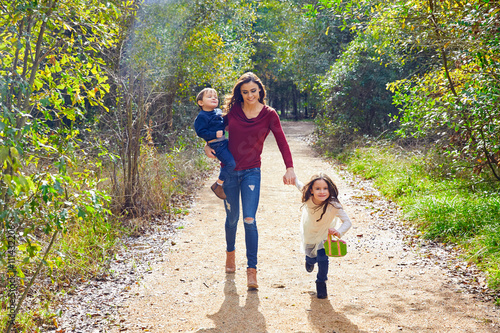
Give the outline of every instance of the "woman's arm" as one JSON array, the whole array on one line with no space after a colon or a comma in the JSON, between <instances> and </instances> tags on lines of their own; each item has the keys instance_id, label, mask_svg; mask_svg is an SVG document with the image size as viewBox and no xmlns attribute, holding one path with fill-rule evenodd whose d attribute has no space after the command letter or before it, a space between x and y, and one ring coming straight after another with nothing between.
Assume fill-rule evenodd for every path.
<instances>
[{"instance_id":1,"label":"woman's arm","mask_svg":"<svg viewBox=\"0 0 500 333\"><path fill-rule=\"evenodd\" d=\"M281 153L286 167L286 171L283 177L283 181L285 185L294 185L296 177L293 166L293 162L291 152L286 138L281 125L279 117L275 110L271 108L270 115L271 119L270 122L270 128L276 140L279 149Z\"/></svg>"},{"instance_id":2,"label":"woman's arm","mask_svg":"<svg viewBox=\"0 0 500 333\"><path fill-rule=\"evenodd\" d=\"M296 176L294 171L293 167L290 167L286 169L286 172L284 176L283 177L283 181L285 185L295 185Z\"/></svg>"}]
</instances>

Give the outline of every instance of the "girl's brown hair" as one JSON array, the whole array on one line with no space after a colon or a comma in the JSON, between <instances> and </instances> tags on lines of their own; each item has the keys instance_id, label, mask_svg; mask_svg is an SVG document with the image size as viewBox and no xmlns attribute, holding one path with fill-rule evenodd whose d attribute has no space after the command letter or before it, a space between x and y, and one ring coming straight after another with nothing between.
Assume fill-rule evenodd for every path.
<instances>
[{"instance_id":1,"label":"girl's brown hair","mask_svg":"<svg viewBox=\"0 0 500 333\"><path fill-rule=\"evenodd\" d=\"M264 86L260 79L252 72L247 72L241 76L237 81L232 90L230 94L226 96L225 101L223 108L225 114L229 113L232 107L237 103L243 103L243 98L241 92L241 86L246 83L253 82L257 84L260 88L259 97L259 103L265 104L266 91Z\"/></svg>"},{"instance_id":2,"label":"girl's brown hair","mask_svg":"<svg viewBox=\"0 0 500 333\"><path fill-rule=\"evenodd\" d=\"M339 194L337 186L333 182L330 177L323 173L320 174L312 176L310 181L306 184L304 186L302 190L302 202L304 203L312 197L311 191L315 182L319 180L323 180L327 183L328 189L330 196L330 198L326 200L318 206L318 209L324 209L320 217L317 222L321 220L326 211L329 204L337 208L342 208L342 207L338 198L338 194Z\"/></svg>"}]
</instances>

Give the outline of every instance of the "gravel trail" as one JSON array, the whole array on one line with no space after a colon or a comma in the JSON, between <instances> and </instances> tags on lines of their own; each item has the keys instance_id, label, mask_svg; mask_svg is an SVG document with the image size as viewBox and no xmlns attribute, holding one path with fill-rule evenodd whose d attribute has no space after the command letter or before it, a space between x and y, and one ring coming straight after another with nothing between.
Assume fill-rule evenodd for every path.
<instances>
[{"instance_id":1,"label":"gravel trail","mask_svg":"<svg viewBox=\"0 0 500 333\"><path fill-rule=\"evenodd\" d=\"M413 240L413 232L397 221L397 207L380 199L369 183L359 183L314 153L304 139L312 130L312 123L284 123L283 125L292 150L296 173L302 181L307 181L312 174L322 171L330 175L339 187L340 200L354 225L344 238L348 244L348 255L343 258L331 258L328 286L328 298L324 300L317 299L315 293L315 276L317 272L307 273L304 268L304 257L299 251L300 193L294 186L283 186L284 165L272 134L268 138L263 152L261 201L256 218L259 230L258 291L247 291L243 224L240 218L236 247L236 274L224 274L225 247L223 202L212 194L209 186L215 177L211 177L198 193L190 212L182 222L183 229L175 234L171 249L139 282L125 292L131 296L124 300L118 318L110 328L111 332L363 332L500 332L499 312L492 302L479 300L460 285L466 283L454 267L461 265L445 251ZM480 275L473 288L485 288Z\"/></svg>"}]
</instances>

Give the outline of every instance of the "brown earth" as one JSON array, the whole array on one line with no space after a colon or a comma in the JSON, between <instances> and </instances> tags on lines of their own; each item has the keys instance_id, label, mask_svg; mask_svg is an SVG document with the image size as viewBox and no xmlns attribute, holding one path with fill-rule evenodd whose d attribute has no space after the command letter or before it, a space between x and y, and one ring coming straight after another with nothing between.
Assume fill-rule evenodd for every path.
<instances>
[{"instance_id":1,"label":"brown earth","mask_svg":"<svg viewBox=\"0 0 500 333\"><path fill-rule=\"evenodd\" d=\"M331 258L328 286L328 299L320 300L315 297L315 272L307 273L304 268L304 256L299 250L300 193L295 187L283 185L284 165L272 134L267 140L263 154L261 200L257 216L259 235L258 291L247 291L244 231L240 220L236 246L237 270L235 274L224 274L225 247L223 202L214 196L208 187L215 176L199 192L188 216L182 221L183 229L174 236L174 245L140 282L126 292L132 296L123 303L111 332L382 332L500 332L499 312L492 302L478 300L460 284L475 284L475 289L484 288L484 278L480 274L465 283L456 267L468 264L449 258L449 253L440 248L416 241L414 230L397 221L398 211L395 205L382 200L368 183L359 183L351 176L316 155L303 139L313 130L311 123L283 123L292 150L296 174L305 182L312 174L322 171L332 176L340 191L340 199L354 225L344 238L348 244L348 256L341 258Z\"/></svg>"}]
</instances>

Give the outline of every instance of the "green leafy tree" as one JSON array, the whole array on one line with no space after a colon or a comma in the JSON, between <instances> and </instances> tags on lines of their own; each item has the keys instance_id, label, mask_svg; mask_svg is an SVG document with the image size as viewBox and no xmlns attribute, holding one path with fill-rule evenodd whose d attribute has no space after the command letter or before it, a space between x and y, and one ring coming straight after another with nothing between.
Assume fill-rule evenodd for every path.
<instances>
[{"instance_id":1,"label":"green leafy tree","mask_svg":"<svg viewBox=\"0 0 500 333\"><path fill-rule=\"evenodd\" d=\"M2 268L7 267L7 254L22 258L9 267L9 280L1 283L15 283L14 274L20 279L20 286L24 291L11 315L6 332L10 331L24 299L42 267L46 266L50 272L61 264L64 259L58 255L51 260L48 255L59 233L65 232L68 225L81 219L100 218L107 196L97 191L90 160L83 164L78 143L79 130L73 127L74 122L85 117L86 107L100 104L109 87L106 82L108 78L101 73L104 61L100 56L101 50L110 47L114 42L118 27L115 23L120 16L121 2L103 2L96 0L57 1L53 0L37 1L22 0L18 1L1 1L0 6L0 162L2 168L0 175L0 220L2 224L2 245L1 252ZM8 234L15 235L14 241L6 238ZM12 246L18 252L12 254Z\"/></svg>"},{"instance_id":2,"label":"green leafy tree","mask_svg":"<svg viewBox=\"0 0 500 333\"><path fill-rule=\"evenodd\" d=\"M394 7L394 11L390 18L401 22L405 38L400 40L399 44L423 50L432 49L436 55L435 69L413 78L395 83L390 87L397 93L395 101L402 109L400 120L402 127L401 134L419 137L436 137L439 144L455 166L466 170L472 168L475 173L480 174L485 171L495 179L500 181L500 126L499 101L498 97L500 72L499 60L498 23L500 16L500 8L497 2L479 0L470 2L428 0L430 1L415 1Z\"/></svg>"},{"instance_id":3,"label":"green leafy tree","mask_svg":"<svg viewBox=\"0 0 500 333\"><path fill-rule=\"evenodd\" d=\"M326 15L304 15L305 9L309 8L309 1L299 1L296 6L302 6L302 10L299 11L299 17L291 21L291 25L295 27L285 38L285 45L278 44L278 53L283 61L283 66L290 75L299 90L305 97L305 107L308 112L312 116L318 112L322 107L319 85L332 66L343 51L355 36L347 29L342 29L337 18Z\"/></svg>"},{"instance_id":4,"label":"green leafy tree","mask_svg":"<svg viewBox=\"0 0 500 333\"><path fill-rule=\"evenodd\" d=\"M393 97L391 92L386 89L386 84L404 76L405 68L392 61L388 56L381 57L371 46L376 42L371 35L360 34L347 48L332 66L318 87L323 101L321 117L317 119L317 127L320 134L318 145L330 151L338 151L361 135L378 136L392 131L396 128L392 120L391 114L398 113L393 103Z\"/></svg>"},{"instance_id":5,"label":"green leafy tree","mask_svg":"<svg viewBox=\"0 0 500 333\"><path fill-rule=\"evenodd\" d=\"M500 159L498 99L500 70L499 61L498 23L500 10L498 2L484 0L464 1L448 0L413 0L409 1L363 0L339 1L323 0L309 7L311 13L326 12L343 17L345 27L372 36L379 42L371 44L371 50L383 56L397 55L399 63L412 62L422 54L431 55L427 64L408 78L391 84L390 89L395 95L395 102L402 112L397 119L402 127L400 134L407 137L425 137L437 142L452 164L463 170L472 169L479 174L485 172L496 180L500 180L499 163Z\"/></svg>"},{"instance_id":6,"label":"green leafy tree","mask_svg":"<svg viewBox=\"0 0 500 333\"><path fill-rule=\"evenodd\" d=\"M308 4L308 1L262 1L257 9L258 19L255 24L254 42L256 50L253 60L255 64L255 70L261 77L266 85L270 104L281 112L281 116L285 117L291 112L294 119L313 116L318 108L319 100L315 87L319 80L324 75L340 53L344 44L347 44L351 37L349 31L342 31L332 24L330 17L322 16L313 17L304 15L303 7Z\"/></svg>"},{"instance_id":7,"label":"green leafy tree","mask_svg":"<svg viewBox=\"0 0 500 333\"><path fill-rule=\"evenodd\" d=\"M142 12L127 46L127 66L137 72L144 72L148 80L148 91L154 91L155 99L161 102L164 117L162 124L165 131L172 130L175 100L188 96L192 98L193 90L204 85L211 85L223 92L227 90L233 80L249 63L249 57L252 51L251 46L244 37L246 31L251 30L251 24L254 19L253 11L247 8L243 1L211 1L201 0L196 2L186 1L146 4L142 8Z\"/></svg>"},{"instance_id":8,"label":"green leafy tree","mask_svg":"<svg viewBox=\"0 0 500 333\"><path fill-rule=\"evenodd\" d=\"M221 95L227 92L249 62L252 47L245 37L247 31L251 31L251 24L254 19L253 11L240 1L199 1L144 3L140 6L136 20L132 23L130 33L118 49L118 66L110 70L115 85L111 111L103 117L104 123L111 129L115 140L110 141L110 150L121 158L115 162L114 189L116 199L116 212L134 216L152 213L151 210L159 210L150 205L148 189L154 188L148 182L148 174L141 172L141 164L149 150L149 146L159 145L161 150L176 149L175 145L191 134L184 130L192 125L197 109L193 99L197 91L206 86L213 86ZM165 192L170 185L164 184ZM166 192L163 197L168 200Z\"/></svg>"},{"instance_id":9,"label":"green leafy tree","mask_svg":"<svg viewBox=\"0 0 500 333\"><path fill-rule=\"evenodd\" d=\"M321 134L320 145L324 145L328 149L337 151L360 135L368 135L377 136L382 133L386 133L395 128L390 115L398 112L392 104L392 93L385 88L387 84L404 76L408 70L402 65L397 51L389 49L385 46L380 49L381 38L370 33L366 28L370 21L369 16L364 18L365 8L361 2L358 7L345 3L329 1L321 1L316 5L310 4L305 6L308 11L308 15L319 19L325 17L329 18L328 33L334 33L341 42L338 52L339 56L332 61L326 73L319 79L315 89L322 101L321 105L321 116L318 120L318 129Z\"/></svg>"}]
</instances>

